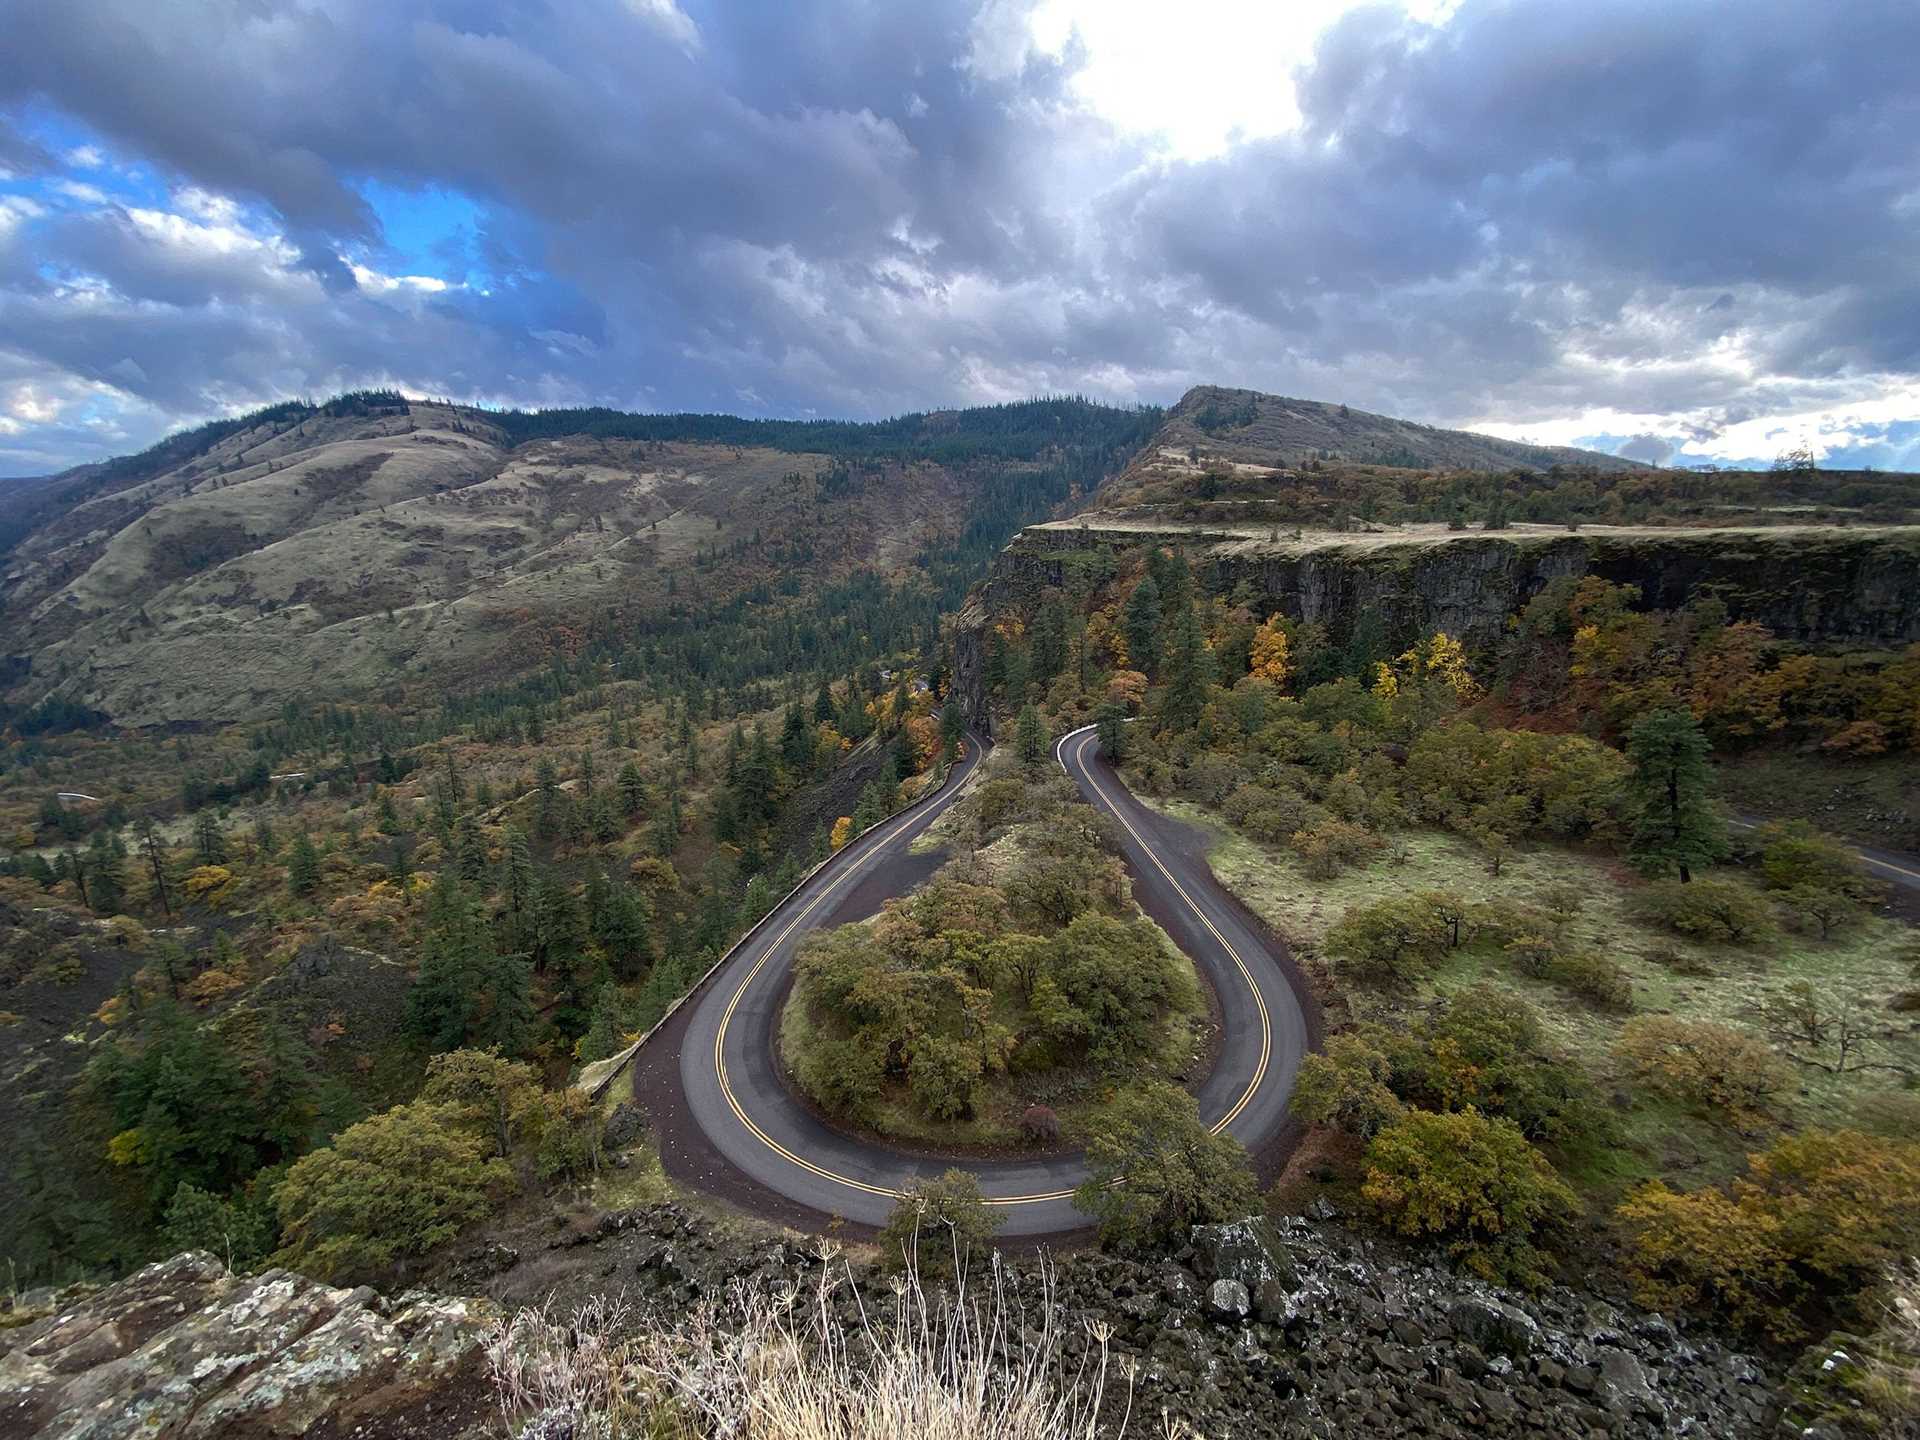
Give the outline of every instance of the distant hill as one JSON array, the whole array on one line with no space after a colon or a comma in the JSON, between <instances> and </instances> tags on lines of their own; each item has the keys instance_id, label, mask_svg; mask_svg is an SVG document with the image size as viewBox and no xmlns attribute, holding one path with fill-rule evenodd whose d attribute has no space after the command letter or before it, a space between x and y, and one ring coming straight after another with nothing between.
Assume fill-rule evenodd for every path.
<instances>
[{"instance_id":1,"label":"distant hill","mask_svg":"<svg viewBox=\"0 0 1920 1440\"><path fill-rule=\"evenodd\" d=\"M1517 469L1543 471L1559 464L1617 473L1648 468L1598 451L1525 444L1464 431L1444 429L1330 403L1206 385L1190 390L1167 414L1162 427L1125 472L1102 489L1096 504L1110 506L1190 498L1203 483L1213 489L1221 478L1258 479L1258 472L1283 470L1316 463L1427 470L1502 471Z\"/></svg>"},{"instance_id":2,"label":"distant hill","mask_svg":"<svg viewBox=\"0 0 1920 1440\"><path fill-rule=\"evenodd\" d=\"M0 489L0 720L49 698L135 725L225 721L259 715L305 696L349 697L421 680L451 685L496 679L538 665L593 624L674 630L676 644L726 644L711 623L722 607L756 637L806 644L771 622L820 588L869 576L911 592L885 616L929 630L1019 526L1059 513L1124 465L1162 414L1062 398L911 416L884 422L754 422L726 416L631 415L613 411L490 412L369 391L314 405L294 401L183 433L139 454Z\"/></svg>"}]
</instances>

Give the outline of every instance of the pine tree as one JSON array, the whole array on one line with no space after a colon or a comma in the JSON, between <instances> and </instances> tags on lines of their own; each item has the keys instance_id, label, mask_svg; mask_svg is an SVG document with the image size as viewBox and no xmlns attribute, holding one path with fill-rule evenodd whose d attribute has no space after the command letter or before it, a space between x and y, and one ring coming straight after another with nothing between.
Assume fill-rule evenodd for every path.
<instances>
[{"instance_id":1,"label":"pine tree","mask_svg":"<svg viewBox=\"0 0 1920 1440\"><path fill-rule=\"evenodd\" d=\"M752 740L736 768L735 791L738 798L742 823L751 830L766 826L774 819L777 809L777 777L771 749L762 727L756 723Z\"/></svg>"},{"instance_id":2,"label":"pine tree","mask_svg":"<svg viewBox=\"0 0 1920 1440\"><path fill-rule=\"evenodd\" d=\"M1628 855L1637 869L1650 876L1676 873L1683 882L1691 880L1692 870L1723 858L1728 852L1725 825L1710 802L1709 742L1691 712L1670 709L1651 712L1633 725L1625 749L1635 768L1629 787L1637 809Z\"/></svg>"},{"instance_id":3,"label":"pine tree","mask_svg":"<svg viewBox=\"0 0 1920 1440\"><path fill-rule=\"evenodd\" d=\"M486 843L476 817L471 814L460 816L456 823L454 835L454 858L462 882L474 889L475 893L485 893L488 888L490 866Z\"/></svg>"},{"instance_id":4,"label":"pine tree","mask_svg":"<svg viewBox=\"0 0 1920 1440\"><path fill-rule=\"evenodd\" d=\"M651 954L651 938L646 904L630 887L618 886L609 894L596 929L596 937L606 954L615 976L623 982L638 979Z\"/></svg>"},{"instance_id":5,"label":"pine tree","mask_svg":"<svg viewBox=\"0 0 1920 1440\"><path fill-rule=\"evenodd\" d=\"M596 995L588 1026L577 1047L577 1056L582 1063L590 1063L611 1056L624 1046L626 1035L633 1029L631 1013L635 1007L624 1000L617 986L610 982L601 985Z\"/></svg>"},{"instance_id":6,"label":"pine tree","mask_svg":"<svg viewBox=\"0 0 1920 1440\"><path fill-rule=\"evenodd\" d=\"M1019 713L1016 731L1016 745L1018 754L1023 763L1030 767L1038 766L1045 758L1047 749L1047 734L1038 712L1034 705L1028 704Z\"/></svg>"},{"instance_id":7,"label":"pine tree","mask_svg":"<svg viewBox=\"0 0 1920 1440\"><path fill-rule=\"evenodd\" d=\"M951 699L941 709L941 735L945 757L949 763L957 757L965 734L965 719L957 702Z\"/></svg>"},{"instance_id":8,"label":"pine tree","mask_svg":"<svg viewBox=\"0 0 1920 1440\"><path fill-rule=\"evenodd\" d=\"M152 896L159 904L164 914L172 916L172 904L166 858L160 842L157 830L150 815L143 815L136 824L142 851L148 867Z\"/></svg>"},{"instance_id":9,"label":"pine tree","mask_svg":"<svg viewBox=\"0 0 1920 1440\"><path fill-rule=\"evenodd\" d=\"M1066 667L1068 656L1067 618L1064 602L1058 595L1051 595L1041 605L1033 626L1032 659L1034 675L1044 685L1056 678Z\"/></svg>"},{"instance_id":10,"label":"pine tree","mask_svg":"<svg viewBox=\"0 0 1920 1440\"><path fill-rule=\"evenodd\" d=\"M632 1018L636 1028L644 1031L658 1024L670 1006L686 988L689 979L683 962L675 955L669 955L654 965L636 1001Z\"/></svg>"},{"instance_id":11,"label":"pine tree","mask_svg":"<svg viewBox=\"0 0 1920 1440\"><path fill-rule=\"evenodd\" d=\"M310 838L304 831L296 836L288 856L287 873L289 888L294 895L304 897L313 894L320 882L320 864L318 854Z\"/></svg>"},{"instance_id":12,"label":"pine tree","mask_svg":"<svg viewBox=\"0 0 1920 1440\"><path fill-rule=\"evenodd\" d=\"M903 724L897 734L892 749L893 760L896 768L903 777L918 774L921 759L918 746L911 730Z\"/></svg>"},{"instance_id":13,"label":"pine tree","mask_svg":"<svg viewBox=\"0 0 1920 1440\"><path fill-rule=\"evenodd\" d=\"M211 810L201 810L195 820L195 843L201 865L223 865L228 860L228 848L216 815Z\"/></svg>"},{"instance_id":14,"label":"pine tree","mask_svg":"<svg viewBox=\"0 0 1920 1440\"><path fill-rule=\"evenodd\" d=\"M538 792L536 819L536 832L543 841L550 842L559 837L561 825L560 805L561 797L557 771L551 759L543 754L536 766L536 788Z\"/></svg>"},{"instance_id":15,"label":"pine tree","mask_svg":"<svg viewBox=\"0 0 1920 1440\"><path fill-rule=\"evenodd\" d=\"M89 867L91 872L90 899L95 912L102 915L115 915L125 909L125 881L123 863L108 840L104 831L96 831L89 853Z\"/></svg>"},{"instance_id":16,"label":"pine tree","mask_svg":"<svg viewBox=\"0 0 1920 1440\"><path fill-rule=\"evenodd\" d=\"M1159 587L1150 573L1143 578L1130 594L1123 608L1121 624L1132 668L1152 675L1158 669L1161 637L1162 608Z\"/></svg>"},{"instance_id":17,"label":"pine tree","mask_svg":"<svg viewBox=\"0 0 1920 1440\"><path fill-rule=\"evenodd\" d=\"M805 774L811 767L813 751L813 736L797 701L789 705L784 718L780 744L780 759L788 770L797 775Z\"/></svg>"},{"instance_id":18,"label":"pine tree","mask_svg":"<svg viewBox=\"0 0 1920 1440\"><path fill-rule=\"evenodd\" d=\"M836 713L834 700L830 684L827 680L823 678L816 693L813 708L813 718L816 724L827 724L833 722Z\"/></svg>"},{"instance_id":19,"label":"pine tree","mask_svg":"<svg viewBox=\"0 0 1920 1440\"><path fill-rule=\"evenodd\" d=\"M430 899L418 976L409 995L406 1029L432 1051L496 1046L509 1055L524 1048L533 1026L529 970L521 957L498 954L481 911L452 875L444 872Z\"/></svg>"},{"instance_id":20,"label":"pine tree","mask_svg":"<svg viewBox=\"0 0 1920 1440\"><path fill-rule=\"evenodd\" d=\"M1205 706L1207 688L1212 679L1212 660L1196 610L1189 602L1180 606L1173 616L1164 671L1165 687L1158 716L1161 729L1177 733L1192 730Z\"/></svg>"},{"instance_id":21,"label":"pine tree","mask_svg":"<svg viewBox=\"0 0 1920 1440\"><path fill-rule=\"evenodd\" d=\"M628 816L637 816L645 802L646 786L642 773L636 763L629 759L619 770L615 782L623 811Z\"/></svg>"}]
</instances>

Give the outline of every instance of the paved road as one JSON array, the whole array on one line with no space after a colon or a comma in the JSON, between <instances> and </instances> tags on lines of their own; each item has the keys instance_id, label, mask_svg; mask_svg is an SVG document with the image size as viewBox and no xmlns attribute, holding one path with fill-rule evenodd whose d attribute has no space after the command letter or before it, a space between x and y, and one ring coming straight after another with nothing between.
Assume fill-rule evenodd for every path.
<instances>
[{"instance_id":1,"label":"paved road","mask_svg":"<svg viewBox=\"0 0 1920 1440\"><path fill-rule=\"evenodd\" d=\"M906 856L908 845L951 804L982 754L977 741L940 794L849 845L750 934L684 1010L685 1023L665 1028L633 1075L637 1097L655 1114L668 1171L784 1217L832 1215L867 1226L883 1223L903 1185L958 1165L975 1173L988 1202L1004 1209L1002 1235L1031 1237L1081 1229L1088 1221L1069 1201L1086 1172L1077 1156L987 1161L908 1155L861 1141L823 1125L782 1085L775 1058L775 1030L795 947L811 930L858 919L926 873ZM1090 728L1062 738L1055 755L1090 802L1116 818L1139 900L1206 974L1220 998L1224 1021L1220 1057L1198 1095L1204 1120L1256 1149L1269 1144L1287 1127L1285 1101L1312 1033L1283 950L1265 937L1212 878L1191 832L1138 804L1100 758ZM679 1096L646 1093L672 1080L665 1055L677 1051ZM687 1136L688 1116L701 1135Z\"/></svg>"},{"instance_id":2,"label":"paved road","mask_svg":"<svg viewBox=\"0 0 1920 1440\"><path fill-rule=\"evenodd\" d=\"M1863 845L1852 845L1854 853L1872 875L1895 888L1920 899L1920 856ZM1763 817L1747 812L1734 812L1729 817L1729 823L1736 828L1746 830L1760 829L1770 822Z\"/></svg>"}]
</instances>

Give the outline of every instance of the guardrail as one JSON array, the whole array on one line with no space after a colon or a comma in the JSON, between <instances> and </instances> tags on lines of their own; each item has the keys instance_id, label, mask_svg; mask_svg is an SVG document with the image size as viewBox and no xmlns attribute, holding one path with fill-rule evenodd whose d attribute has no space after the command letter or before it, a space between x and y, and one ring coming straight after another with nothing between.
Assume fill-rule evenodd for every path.
<instances>
[{"instance_id":1,"label":"guardrail","mask_svg":"<svg viewBox=\"0 0 1920 1440\"><path fill-rule=\"evenodd\" d=\"M948 791L952 771L939 786L879 820L851 837L846 844L809 869L770 909L750 926L682 995L672 1002L654 1025L618 1054L585 1066L573 1086L597 1101L630 1065L634 1056L746 945L819 874L873 833L939 798ZM959 784L965 786L979 773L977 766ZM972 735L967 740L980 746L983 757L986 745Z\"/></svg>"}]
</instances>

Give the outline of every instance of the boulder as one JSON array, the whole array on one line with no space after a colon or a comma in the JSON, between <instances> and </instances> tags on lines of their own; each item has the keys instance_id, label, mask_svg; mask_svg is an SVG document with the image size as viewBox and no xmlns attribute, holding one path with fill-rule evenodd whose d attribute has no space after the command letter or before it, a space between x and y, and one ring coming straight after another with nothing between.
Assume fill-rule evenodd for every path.
<instances>
[{"instance_id":1,"label":"boulder","mask_svg":"<svg viewBox=\"0 0 1920 1440\"><path fill-rule=\"evenodd\" d=\"M1457 1335L1473 1344L1487 1355L1505 1355L1515 1359L1528 1355L1535 1347L1541 1334L1538 1321L1516 1306L1488 1296L1469 1294L1456 1299L1447 1310L1448 1320Z\"/></svg>"},{"instance_id":2,"label":"boulder","mask_svg":"<svg viewBox=\"0 0 1920 1440\"><path fill-rule=\"evenodd\" d=\"M1215 1320L1227 1323L1238 1324L1246 1320L1253 1309L1247 1286L1236 1279L1220 1279L1213 1282L1207 1292L1207 1312Z\"/></svg>"},{"instance_id":3,"label":"boulder","mask_svg":"<svg viewBox=\"0 0 1920 1440\"><path fill-rule=\"evenodd\" d=\"M1298 1270L1271 1223L1262 1217L1194 1227L1191 1234L1196 1270L1205 1280L1235 1280L1252 1293L1271 1280L1291 1292L1300 1288Z\"/></svg>"}]
</instances>

